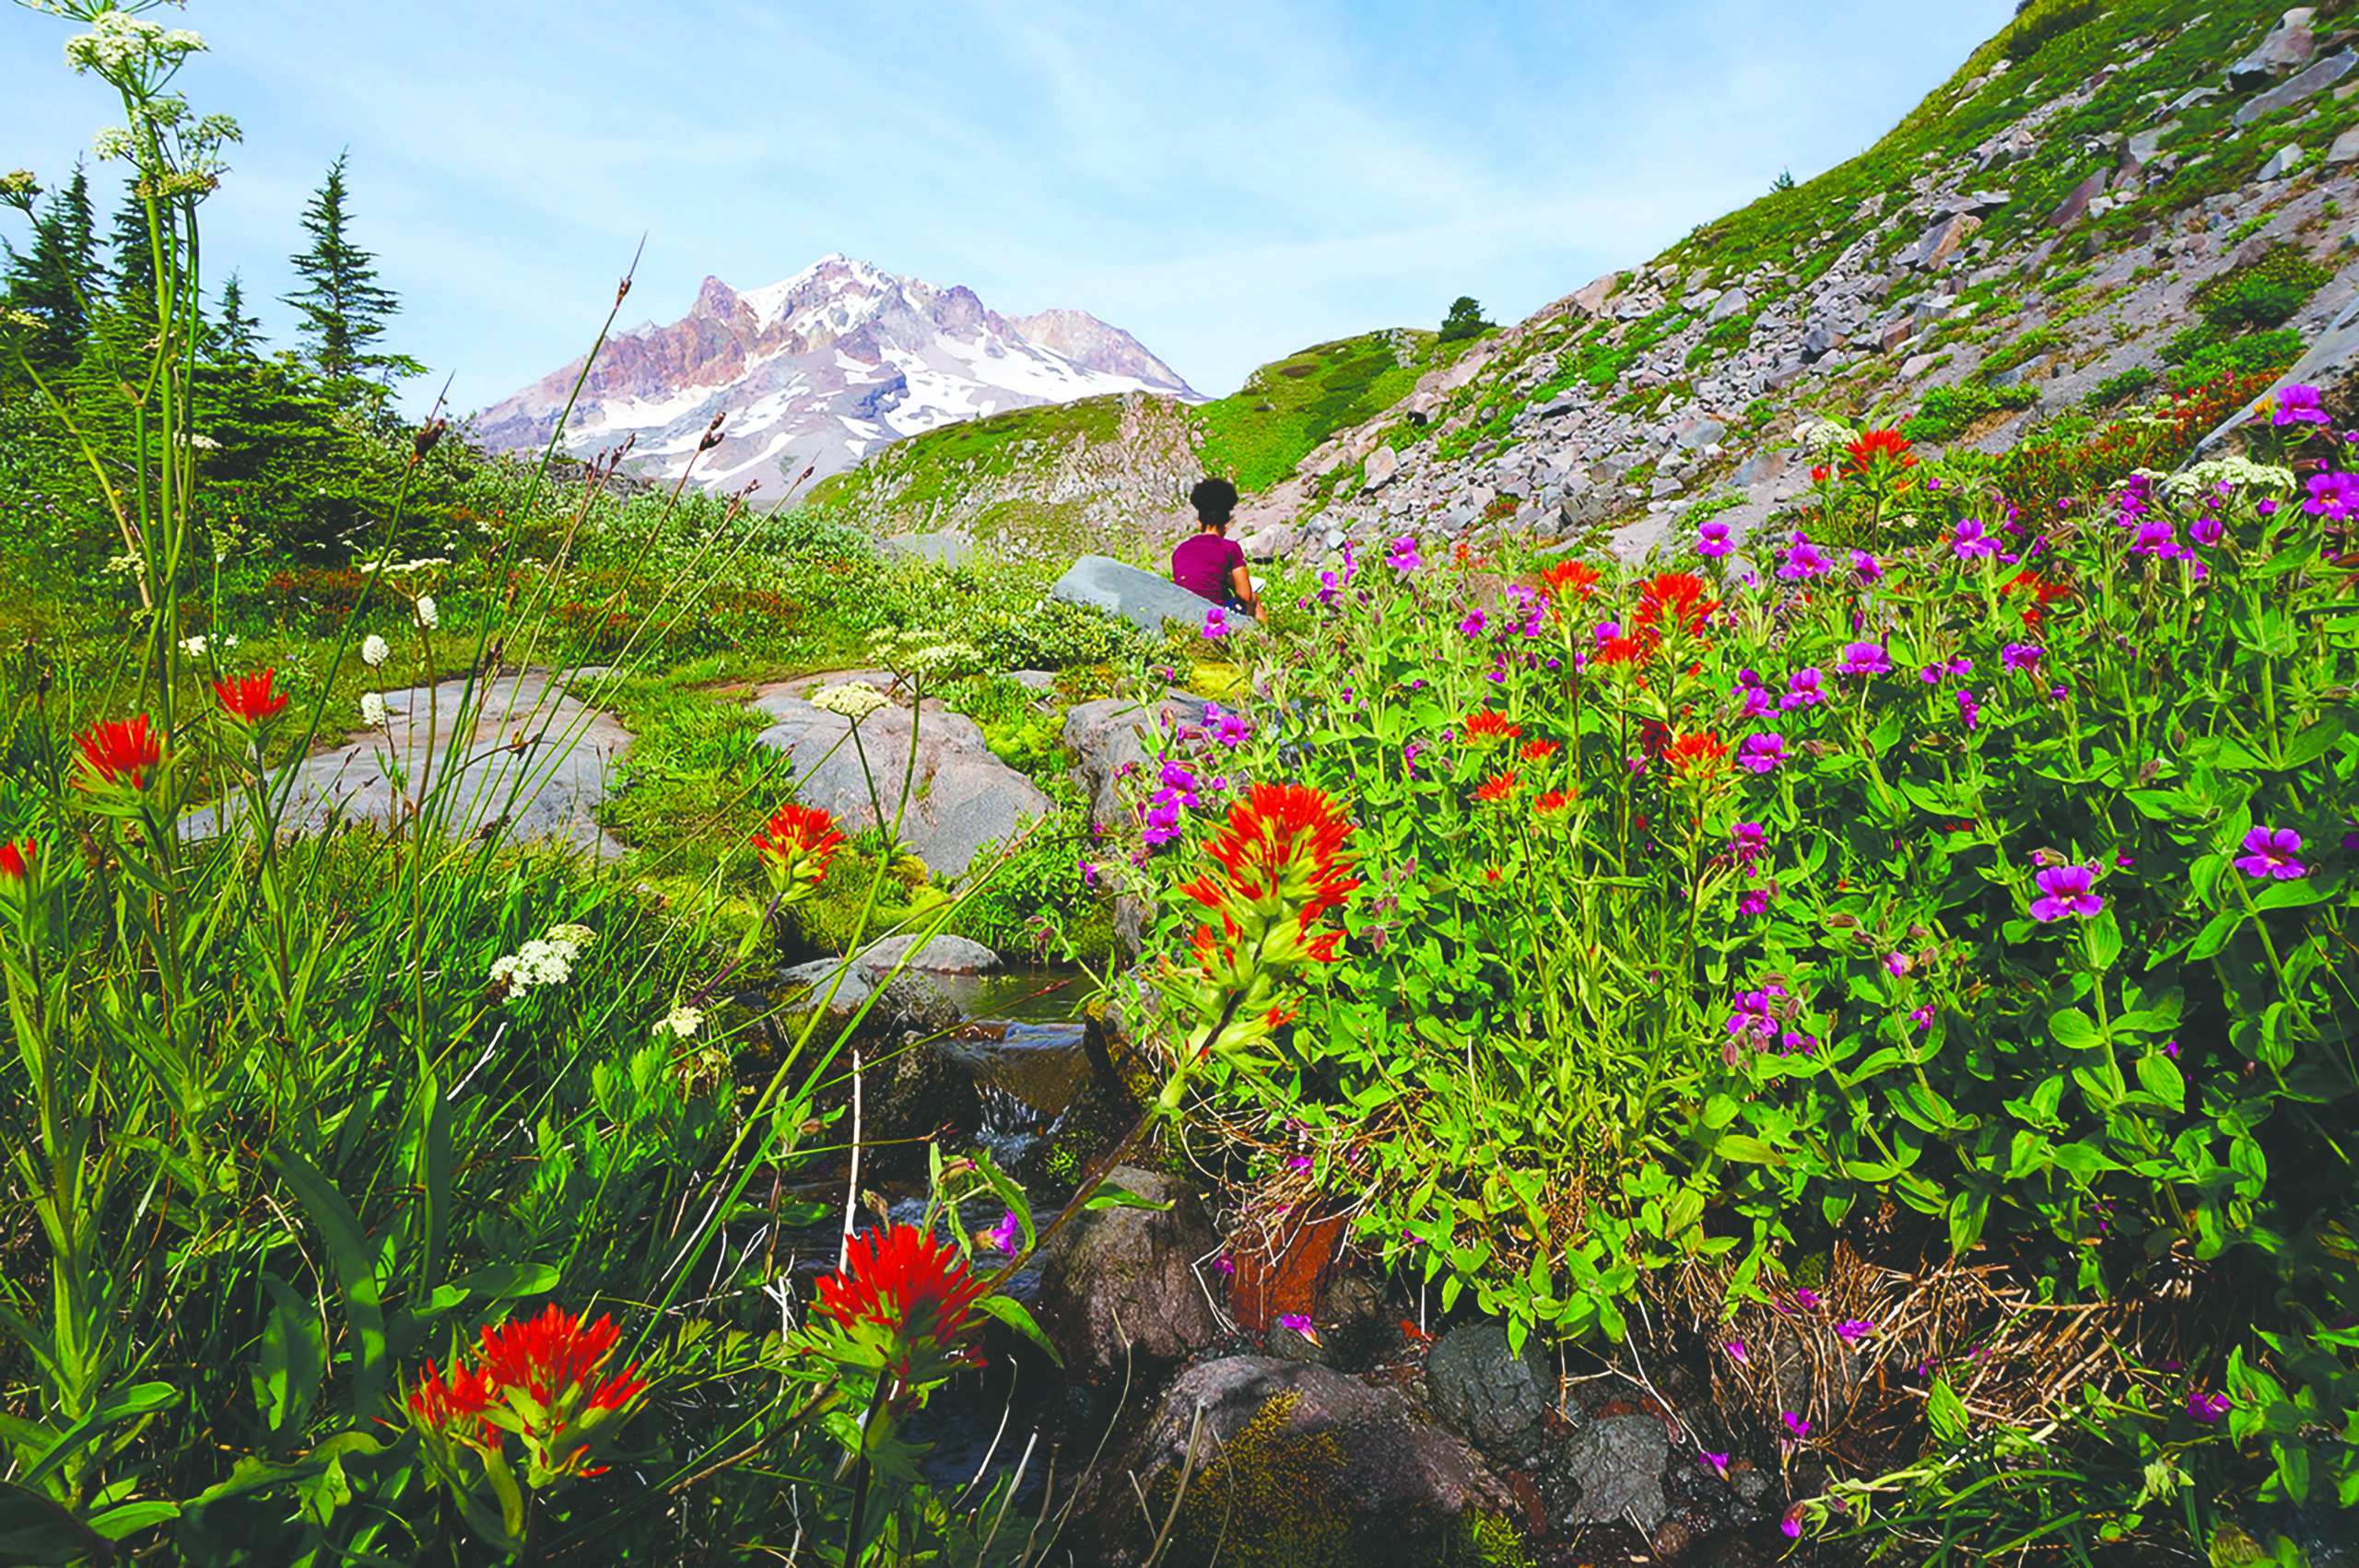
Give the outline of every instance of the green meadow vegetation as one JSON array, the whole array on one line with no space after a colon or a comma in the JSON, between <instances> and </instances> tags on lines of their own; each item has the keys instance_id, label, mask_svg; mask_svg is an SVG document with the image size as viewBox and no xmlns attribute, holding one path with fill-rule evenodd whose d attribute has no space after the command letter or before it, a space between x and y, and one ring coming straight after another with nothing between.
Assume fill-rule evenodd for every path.
<instances>
[{"instance_id":1,"label":"green meadow vegetation","mask_svg":"<svg viewBox=\"0 0 2359 1568\"><path fill-rule=\"evenodd\" d=\"M1274 577L1273 626L1148 638L1044 597L1041 563L897 564L843 519L880 474L929 505L1122 427L1120 399L1013 413L916 438L785 513L641 488L608 463L487 460L440 419L399 416L393 297L347 234L352 175L340 158L308 208L302 341L276 350L200 265L199 219L238 130L174 86L202 41L136 9L59 0L72 59L121 94L125 202L101 235L91 176L6 177L18 221L0 322L0 1556L35 1563L1053 1562L1060 1519L1009 1469L933 1485L920 1416L942 1391L1056 1358L1005 1284L1052 1233L1115 1190L1028 1191L980 1149L924 1145L918 1219L863 1220L861 1052L901 1050L779 986L780 966L906 931L1090 965L1140 1053L1133 1107L1092 1153L1209 1174L1230 1216L1340 1204L1355 1264L1383 1291L1644 1378L1674 1366L1732 1453L1683 1427L1681 1464L1775 1477L1759 1539L1911 1562L2299 1562L2294 1512L2359 1506L2359 540L2349 439L2308 388L2260 403L2245 451L2180 469L2201 436L2267 389L2306 264L2276 252L2214 287L2171 375L2104 392L2000 455L1918 453L2013 399L1985 381L1926 398L1905 426L1821 429L1809 500L1742 545L1708 512L1644 564L1420 540ZM878 667L971 720L1057 813L956 882L933 879L888 827L851 834L805 802L747 696L789 675ZM601 817L619 862L470 813L450 757L408 764L388 818L302 827L290 764L384 729L387 694L449 681L463 718L510 672L539 670L632 731ZM1469 299L1444 333L1378 332L1293 354L1184 419L1202 461L1266 489L1338 431L1378 418L1487 331ZM2257 7L2035 0L1961 75L2003 104L2127 41L2215 50ZM1691 261L1806 268L1820 216L1884 194L1930 134L1916 115L1870 155L1690 237ZM1071 705L1183 685L1219 700L1156 735L1112 828L1091 830L1060 736ZM1676 301L1618 345L1567 327L1555 387L1607 383L1680 318ZM1449 1550L1518 1562L1506 1523L1470 1515ZM1166 1504L1188 1551L1221 1538L1199 1498ZM2219 135L2174 179L2212 179L2250 149ZM796 1275L791 1237L817 1229L836 1268ZM889 698L849 684L828 696L855 725ZM873 770L889 818L913 786L886 755ZM1506 400L1439 439L1501 439ZM2022 172L2018 220L2067 170Z\"/></svg>"}]
</instances>

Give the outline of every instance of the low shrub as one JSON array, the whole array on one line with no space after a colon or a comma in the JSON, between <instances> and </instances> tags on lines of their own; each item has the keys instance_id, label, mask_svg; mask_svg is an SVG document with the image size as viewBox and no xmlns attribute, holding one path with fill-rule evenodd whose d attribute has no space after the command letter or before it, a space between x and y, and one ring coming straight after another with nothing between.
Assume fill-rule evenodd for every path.
<instances>
[{"instance_id":1,"label":"low shrub","mask_svg":"<svg viewBox=\"0 0 2359 1568\"><path fill-rule=\"evenodd\" d=\"M1997 411L2026 409L2039 402L2036 389L2022 385L1997 387L1982 381L1972 381L1931 389L1923 399L1918 414L1901 425L1901 431L1914 441L1939 442L1952 439L1977 421Z\"/></svg>"}]
</instances>

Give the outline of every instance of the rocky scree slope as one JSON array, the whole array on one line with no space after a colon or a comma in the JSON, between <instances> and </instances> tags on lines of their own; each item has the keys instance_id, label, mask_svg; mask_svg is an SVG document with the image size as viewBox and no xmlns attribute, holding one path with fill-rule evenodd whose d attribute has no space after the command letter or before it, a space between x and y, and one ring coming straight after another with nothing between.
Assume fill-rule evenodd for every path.
<instances>
[{"instance_id":1,"label":"rocky scree slope","mask_svg":"<svg viewBox=\"0 0 2359 1568\"><path fill-rule=\"evenodd\" d=\"M1648 265L1602 276L1423 379L1401 404L1308 453L1292 480L1303 499L1245 540L1262 559L1424 532L1599 542L1636 556L1705 515L1719 515L1739 538L1803 494L1813 457L1793 438L1821 419L1905 426L1920 442L2002 451L2036 422L2106 406L2222 369L2281 369L2359 298L2359 243L2347 205L2359 189L2359 32L2321 8L2223 0L2109 6L2047 0L2032 6L1868 154L1694 232ZM2256 303L2214 326L2220 299Z\"/></svg>"}]
</instances>

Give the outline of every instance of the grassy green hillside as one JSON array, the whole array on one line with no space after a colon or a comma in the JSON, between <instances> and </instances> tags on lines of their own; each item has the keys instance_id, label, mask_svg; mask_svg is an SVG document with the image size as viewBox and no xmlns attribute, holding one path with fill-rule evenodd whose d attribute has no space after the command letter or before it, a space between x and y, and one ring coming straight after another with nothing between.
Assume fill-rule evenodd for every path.
<instances>
[{"instance_id":1,"label":"grassy green hillside","mask_svg":"<svg viewBox=\"0 0 2359 1568\"><path fill-rule=\"evenodd\" d=\"M1207 469L1231 477L1248 493L1263 491L1290 474L1302 459L1338 430L1365 423L1407 395L1423 373L1453 358L1468 341L1442 345L1432 332L1395 328L1316 345L1256 369L1237 393L1196 408Z\"/></svg>"}]
</instances>

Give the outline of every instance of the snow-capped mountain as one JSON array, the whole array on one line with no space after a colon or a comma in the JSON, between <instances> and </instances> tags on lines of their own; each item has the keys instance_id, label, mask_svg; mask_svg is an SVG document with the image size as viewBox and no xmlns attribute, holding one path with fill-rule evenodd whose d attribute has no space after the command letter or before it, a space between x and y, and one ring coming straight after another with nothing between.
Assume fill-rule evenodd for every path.
<instances>
[{"instance_id":1,"label":"snow-capped mountain","mask_svg":"<svg viewBox=\"0 0 2359 1568\"><path fill-rule=\"evenodd\" d=\"M731 492L758 479L755 503L776 502L808 464L823 478L900 437L1009 408L1136 390L1193 396L1180 377L1125 333L1080 311L1055 310L1011 320L991 311L965 287L943 288L836 253L783 281L741 293L708 276L688 315L668 326L644 324L613 337L598 358L566 426L565 449L582 458L637 436L628 464L647 476L674 480L693 459L693 484ZM483 412L475 420L475 438L495 452L544 446L581 369L579 358ZM697 449L715 415L725 415L720 444L698 456Z\"/></svg>"}]
</instances>

